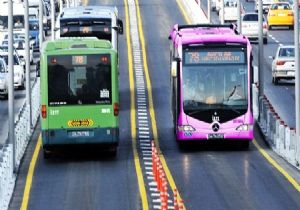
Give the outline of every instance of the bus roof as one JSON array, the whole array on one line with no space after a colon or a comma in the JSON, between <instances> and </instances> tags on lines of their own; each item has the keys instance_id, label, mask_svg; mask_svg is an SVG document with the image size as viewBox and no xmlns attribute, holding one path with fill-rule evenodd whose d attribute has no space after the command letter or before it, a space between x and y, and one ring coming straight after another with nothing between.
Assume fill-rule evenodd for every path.
<instances>
[{"instance_id":1,"label":"bus roof","mask_svg":"<svg viewBox=\"0 0 300 210\"><path fill-rule=\"evenodd\" d=\"M170 35L170 38L173 39L176 37L180 38L182 44L188 44L216 42L229 42L242 43L246 44L248 43L248 39L244 36L239 34L236 30L234 25L226 25L204 24L199 24L197 25L175 25Z\"/></svg>"},{"instance_id":2,"label":"bus roof","mask_svg":"<svg viewBox=\"0 0 300 210\"><path fill-rule=\"evenodd\" d=\"M47 41L44 46L44 51L48 51L46 52L59 50L66 49L71 49L86 48L84 49L91 48L97 48L108 49L112 49L112 46L110 42L106 40L100 40L94 37L83 37L85 38L77 37L73 37L69 38L62 38L52 41Z\"/></svg>"},{"instance_id":3,"label":"bus roof","mask_svg":"<svg viewBox=\"0 0 300 210\"><path fill-rule=\"evenodd\" d=\"M116 7L104 6L80 6L76 7L73 7L65 8L62 13L60 18L62 19L65 18L80 18L85 17L87 18L92 17L107 18L111 18L112 14L113 14L117 16L118 15L118 11Z\"/></svg>"}]
</instances>

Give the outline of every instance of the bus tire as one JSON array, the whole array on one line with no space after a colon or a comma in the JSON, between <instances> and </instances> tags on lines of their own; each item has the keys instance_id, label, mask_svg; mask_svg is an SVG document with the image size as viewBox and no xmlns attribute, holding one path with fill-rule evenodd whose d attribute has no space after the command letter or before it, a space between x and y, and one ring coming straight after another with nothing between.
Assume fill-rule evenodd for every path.
<instances>
[{"instance_id":1,"label":"bus tire","mask_svg":"<svg viewBox=\"0 0 300 210\"><path fill-rule=\"evenodd\" d=\"M44 149L43 152L43 158L46 159L50 159L52 155L51 151L49 150Z\"/></svg>"},{"instance_id":2,"label":"bus tire","mask_svg":"<svg viewBox=\"0 0 300 210\"><path fill-rule=\"evenodd\" d=\"M248 150L249 149L250 141L248 140L242 140L244 141L239 141L239 145L240 149L244 150Z\"/></svg>"}]
</instances>

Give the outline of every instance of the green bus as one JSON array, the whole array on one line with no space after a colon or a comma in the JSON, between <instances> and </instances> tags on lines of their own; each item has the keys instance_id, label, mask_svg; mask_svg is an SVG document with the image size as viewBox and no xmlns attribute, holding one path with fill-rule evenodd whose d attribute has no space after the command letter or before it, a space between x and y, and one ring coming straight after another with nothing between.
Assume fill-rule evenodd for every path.
<instances>
[{"instance_id":1,"label":"green bus","mask_svg":"<svg viewBox=\"0 0 300 210\"><path fill-rule=\"evenodd\" d=\"M117 52L112 47L111 42L104 40L100 40L96 38L62 38L53 41L49 41L44 44L41 56L41 75L40 79L41 105L41 119L42 141L44 154L44 158L49 158L53 149L62 146L89 144L94 145L98 144L107 146L115 155L119 140L119 108L118 63Z\"/></svg>"}]
</instances>

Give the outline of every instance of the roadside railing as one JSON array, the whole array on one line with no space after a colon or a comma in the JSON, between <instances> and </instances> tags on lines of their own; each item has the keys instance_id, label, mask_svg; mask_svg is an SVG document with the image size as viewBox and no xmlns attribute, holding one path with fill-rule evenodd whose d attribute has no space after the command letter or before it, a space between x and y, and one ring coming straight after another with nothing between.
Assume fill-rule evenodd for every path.
<instances>
[{"instance_id":1,"label":"roadside railing","mask_svg":"<svg viewBox=\"0 0 300 210\"><path fill-rule=\"evenodd\" d=\"M0 209L3 210L7 209L12 195L15 183L16 175L13 171L18 171L19 166L33 132L39 116L39 101L40 81L38 77L34 82L32 87L31 100L31 105L32 109L31 111L32 127L30 124L30 109L29 105L25 101L19 112L15 121L15 152L13 152L13 147L12 143L6 143L0 151ZM13 155L15 155L15 167L13 161Z\"/></svg>"},{"instance_id":2,"label":"roadside railing","mask_svg":"<svg viewBox=\"0 0 300 210\"><path fill-rule=\"evenodd\" d=\"M288 126L285 123L280 117L266 96L259 98L258 91L258 87L255 85L253 85L253 110L256 121L260 129L266 140L272 149L278 154L285 159L294 166L299 167L299 165L296 154L296 139L297 141L295 129Z\"/></svg>"}]
</instances>

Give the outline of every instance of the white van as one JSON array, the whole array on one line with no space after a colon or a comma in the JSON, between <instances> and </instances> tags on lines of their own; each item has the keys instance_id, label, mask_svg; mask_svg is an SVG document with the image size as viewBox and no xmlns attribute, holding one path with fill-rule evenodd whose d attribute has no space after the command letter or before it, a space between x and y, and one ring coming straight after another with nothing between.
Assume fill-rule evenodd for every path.
<instances>
[{"instance_id":1,"label":"white van","mask_svg":"<svg viewBox=\"0 0 300 210\"><path fill-rule=\"evenodd\" d=\"M14 32L16 32L25 33L25 29L24 18L25 11L23 3L13 3L13 22ZM8 3L4 3L0 5L0 40L2 43L4 36L5 32L8 32Z\"/></svg>"},{"instance_id":2,"label":"white van","mask_svg":"<svg viewBox=\"0 0 300 210\"><path fill-rule=\"evenodd\" d=\"M114 49L118 50L118 35L123 33L123 22L118 17L118 11L116 7L102 6L80 6L76 7L64 8L61 13L58 17L56 24L55 31L55 38L64 37L96 37L100 39L104 39L110 41Z\"/></svg>"},{"instance_id":3,"label":"white van","mask_svg":"<svg viewBox=\"0 0 300 210\"><path fill-rule=\"evenodd\" d=\"M238 10L237 5L237 0L224 0L224 22L236 22L238 18L238 13L244 14L245 12L244 7L243 9L242 3L240 10ZM219 16L219 20L222 21L222 16L221 18L222 12L222 7L220 10Z\"/></svg>"}]
</instances>

